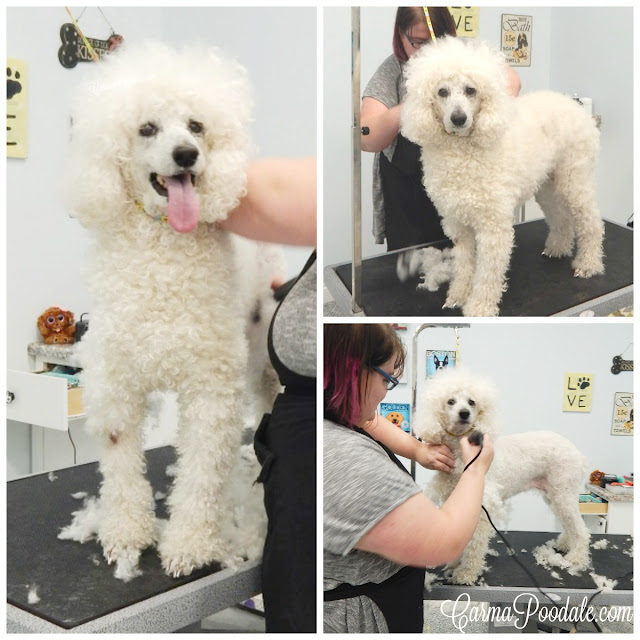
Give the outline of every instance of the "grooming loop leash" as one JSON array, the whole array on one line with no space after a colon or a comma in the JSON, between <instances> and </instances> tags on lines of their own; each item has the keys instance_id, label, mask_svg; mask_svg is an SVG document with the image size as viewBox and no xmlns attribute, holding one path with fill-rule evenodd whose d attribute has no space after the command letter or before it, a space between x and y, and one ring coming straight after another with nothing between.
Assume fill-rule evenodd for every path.
<instances>
[{"instance_id":1,"label":"grooming loop leash","mask_svg":"<svg viewBox=\"0 0 640 640\"><path fill-rule=\"evenodd\" d=\"M65 7L66 10L76 30L82 39L86 47L94 62L99 62L100 60L99 56L97 55L87 39L84 35L77 22L70 10L69 7Z\"/></svg>"},{"instance_id":2,"label":"grooming loop leash","mask_svg":"<svg viewBox=\"0 0 640 640\"><path fill-rule=\"evenodd\" d=\"M429 12L428 7L423 7L423 10L428 28L431 36L431 41L435 41L436 38Z\"/></svg>"}]
</instances>

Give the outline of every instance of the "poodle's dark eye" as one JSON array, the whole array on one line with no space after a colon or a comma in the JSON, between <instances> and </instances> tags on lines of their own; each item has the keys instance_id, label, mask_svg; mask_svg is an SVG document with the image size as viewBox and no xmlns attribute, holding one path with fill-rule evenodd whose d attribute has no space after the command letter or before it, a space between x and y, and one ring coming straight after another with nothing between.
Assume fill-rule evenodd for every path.
<instances>
[{"instance_id":1,"label":"poodle's dark eye","mask_svg":"<svg viewBox=\"0 0 640 640\"><path fill-rule=\"evenodd\" d=\"M449 399L447 403L449 405L453 406L455 403L455 399Z\"/></svg>"},{"instance_id":2,"label":"poodle's dark eye","mask_svg":"<svg viewBox=\"0 0 640 640\"><path fill-rule=\"evenodd\" d=\"M466 95L471 97L476 95L476 89L472 87L468 86L465 89L465 93Z\"/></svg>"},{"instance_id":3,"label":"poodle's dark eye","mask_svg":"<svg viewBox=\"0 0 640 640\"><path fill-rule=\"evenodd\" d=\"M188 127L191 132L197 134L202 132L203 131L203 127L202 123L195 121L191 120L189 123Z\"/></svg>"},{"instance_id":4,"label":"poodle's dark eye","mask_svg":"<svg viewBox=\"0 0 640 640\"><path fill-rule=\"evenodd\" d=\"M438 93L439 97L444 98L448 97L449 96L449 92L446 88L442 88L438 90Z\"/></svg>"},{"instance_id":5,"label":"poodle's dark eye","mask_svg":"<svg viewBox=\"0 0 640 640\"><path fill-rule=\"evenodd\" d=\"M470 399L469 398L468 403L470 407L475 407L476 403L474 400Z\"/></svg>"},{"instance_id":6,"label":"poodle's dark eye","mask_svg":"<svg viewBox=\"0 0 640 640\"><path fill-rule=\"evenodd\" d=\"M60 316L59 314L57 318L58 320L58 321L62 322L64 319L64 317L61 313Z\"/></svg>"},{"instance_id":7,"label":"poodle's dark eye","mask_svg":"<svg viewBox=\"0 0 640 640\"><path fill-rule=\"evenodd\" d=\"M47 322L50 324L53 324L51 323L55 322L55 318L52 316L48 316L47 318Z\"/></svg>"},{"instance_id":8,"label":"poodle's dark eye","mask_svg":"<svg viewBox=\"0 0 640 640\"><path fill-rule=\"evenodd\" d=\"M149 137L153 136L158 133L158 128L155 124L151 122L147 122L141 126L139 130L139 134L144 137Z\"/></svg>"}]
</instances>

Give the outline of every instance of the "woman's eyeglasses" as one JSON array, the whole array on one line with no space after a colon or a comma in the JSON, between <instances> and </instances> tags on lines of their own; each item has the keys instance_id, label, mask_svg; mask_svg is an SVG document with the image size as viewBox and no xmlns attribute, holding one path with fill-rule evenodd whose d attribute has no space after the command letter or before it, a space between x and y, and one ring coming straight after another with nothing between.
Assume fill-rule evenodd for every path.
<instances>
[{"instance_id":1,"label":"woman's eyeglasses","mask_svg":"<svg viewBox=\"0 0 640 640\"><path fill-rule=\"evenodd\" d=\"M381 374L386 380L386 386L387 390L391 390L399 384L399 380L384 371L378 367L372 365L371 369Z\"/></svg>"},{"instance_id":2,"label":"woman's eyeglasses","mask_svg":"<svg viewBox=\"0 0 640 640\"><path fill-rule=\"evenodd\" d=\"M406 30L402 30L405 36L414 49L418 49L430 42L430 39L418 38L414 38L409 35Z\"/></svg>"}]
</instances>

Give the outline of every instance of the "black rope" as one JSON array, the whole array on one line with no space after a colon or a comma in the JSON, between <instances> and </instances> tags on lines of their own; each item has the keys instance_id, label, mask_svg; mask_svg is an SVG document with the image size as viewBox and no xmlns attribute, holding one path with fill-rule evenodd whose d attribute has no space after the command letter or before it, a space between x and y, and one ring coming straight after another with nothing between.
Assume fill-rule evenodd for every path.
<instances>
[{"instance_id":1,"label":"black rope","mask_svg":"<svg viewBox=\"0 0 640 640\"><path fill-rule=\"evenodd\" d=\"M67 431L69 439L73 448L73 453L74 465L78 464L77 463L77 453L76 446L72 438L70 425L68 425Z\"/></svg>"}]
</instances>

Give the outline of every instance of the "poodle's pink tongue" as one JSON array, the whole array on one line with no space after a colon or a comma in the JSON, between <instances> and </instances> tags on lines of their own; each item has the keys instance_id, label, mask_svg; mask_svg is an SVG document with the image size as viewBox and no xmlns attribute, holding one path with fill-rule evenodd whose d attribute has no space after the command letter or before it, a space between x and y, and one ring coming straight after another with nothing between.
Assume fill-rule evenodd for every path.
<instances>
[{"instance_id":1,"label":"poodle's pink tongue","mask_svg":"<svg viewBox=\"0 0 640 640\"><path fill-rule=\"evenodd\" d=\"M168 194L168 203L167 214L168 220L174 230L183 233L191 232L197 225L199 220L199 204L197 194L191 182L190 174L184 174L178 177L170 176L164 177Z\"/></svg>"}]
</instances>

